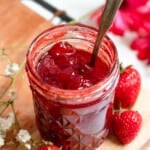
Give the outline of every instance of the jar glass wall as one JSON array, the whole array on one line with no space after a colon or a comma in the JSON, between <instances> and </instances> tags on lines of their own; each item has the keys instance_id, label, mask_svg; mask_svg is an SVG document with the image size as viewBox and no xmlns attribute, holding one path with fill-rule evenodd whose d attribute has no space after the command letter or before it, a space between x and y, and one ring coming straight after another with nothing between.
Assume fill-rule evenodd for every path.
<instances>
[{"instance_id":1,"label":"jar glass wall","mask_svg":"<svg viewBox=\"0 0 150 150\"><path fill-rule=\"evenodd\" d=\"M84 25L78 24L76 25L59 25L51 28L45 31L38 36L32 43L27 53L26 70L30 84L31 89L33 97L35 113L37 125L41 135L45 140L49 140L53 142L59 146L63 146L63 150L92 150L100 145L108 134L109 130L112 111L112 99L113 101L115 87L117 83L119 75L119 64L116 49L112 41L106 36L103 40L98 56L105 65L109 69L109 73L105 76L103 80L91 86L91 87L79 90L69 90L57 88L46 83L42 81L37 71L37 66L42 56L46 54L55 43L62 41L66 41L78 49L92 53L93 48L97 33L97 29Z\"/></svg>"}]
</instances>

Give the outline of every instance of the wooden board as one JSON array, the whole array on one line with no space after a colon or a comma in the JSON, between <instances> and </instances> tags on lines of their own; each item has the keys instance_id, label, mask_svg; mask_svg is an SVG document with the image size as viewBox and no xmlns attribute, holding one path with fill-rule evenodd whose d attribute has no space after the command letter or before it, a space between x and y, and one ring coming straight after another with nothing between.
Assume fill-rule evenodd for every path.
<instances>
[{"instance_id":1,"label":"wooden board","mask_svg":"<svg viewBox=\"0 0 150 150\"><path fill-rule=\"evenodd\" d=\"M4 48L8 50L6 51L15 63L21 64L25 59L25 56L29 45L31 42L39 33L53 25L50 22L41 17L31 10L20 3L20 0L0 0L0 33L0 49ZM27 78L24 69L24 67L22 71L18 76L14 86L17 91L15 106L21 127L21 128L26 129L28 129L33 136L39 137L39 135L35 125L34 118L34 113L33 109L32 98L30 90L29 90ZM4 88L6 87L9 82L10 81L8 81L2 77L0 77L0 93L2 93ZM5 64L4 60L0 59L0 73L3 73L5 66L6 62ZM0 148L2 150L16 150L16 148L11 146L9 147ZM25 149L21 147L17 149L19 150L23 150Z\"/></svg>"},{"instance_id":2,"label":"wooden board","mask_svg":"<svg viewBox=\"0 0 150 150\"><path fill-rule=\"evenodd\" d=\"M0 25L0 49L5 48L9 50L7 51L13 60L18 63L22 63L25 58L25 56L28 47L31 42L39 33L52 25L50 22L45 20L41 17L22 4L21 4L19 0L0 0L0 16L1 20ZM116 150L147 150L148 147L150 147L150 107L149 109L150 103L150 90L142 88L140 95L136 104L134 108L135 109L140 111L143 117L143 123L140 132L137 137L133 142L128 145L123 146L118 142L114 136L110 134L103 144L97 150L111 150L109 149ZM24 68L17 78L14 88L15 87L17 91L16 101L15 102L15 106L19 119L22 128L28 129L34 137L39 138L39 136L34 120L34 115L31 92L29 88L26 74ZM5 86L6 87L8 83L4 78L0 77L0 94L3 90ZM5 67L5 63L0 60L0 64L2 63L4 65L0 65L0 71L2 73ZM10 147L5 147L1 150L16 150L16 148ZM18 150L23 150L23 148L19 146Z\"/></svg>"}]
</instances>

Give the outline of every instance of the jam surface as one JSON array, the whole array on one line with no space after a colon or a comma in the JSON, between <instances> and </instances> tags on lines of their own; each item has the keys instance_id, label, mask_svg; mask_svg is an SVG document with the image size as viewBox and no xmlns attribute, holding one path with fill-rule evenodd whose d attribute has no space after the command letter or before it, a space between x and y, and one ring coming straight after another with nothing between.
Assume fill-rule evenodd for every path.
<instances>
[{"instance_id":1,"label":"jam surface","mask_svg":"<svg viewBox=\"0 0 150 150\"><path fill-rule=\"evenodd\" d=\"M65 89L74 90L86 88L91 86L104 79L107 75L109 71L108 67L97 57L96 63L95 67L90 67L89 65L91 54L85 51L78 49L75 48L67 42L59 42L52 46L50 50L41 58L37 67L38 74L39 74L43 82L47 83L52 86L54 86L58 88Z\"/></svg>"},{"instance_id":2,"label":"jam surface","mask_svg":"<svg viewBox=\"0 0 150 150\"><path fill-rule=\"evenodd\" d=\"M63 150L93 150L101 144L108 133L109 129L110 120L112 112L112 106L110 101L114 98L111 94L104 99L98 99L96 104L88 105L88 104L83 107L73 108L68 106L67 108L60 104L54 103L49 97L48 99L44 96L39 93L33 88L33 95L37 126L38 126L41 135L45 140L49 140L53 142L57 145L63 147ZM66 42L55 43L51 48L39 61L37 67L37 71L43 83L46 83L52 86L63 89L78 90L89 87L105 78L109 72L109 67L105 64L98 58L97 58L95 67L90 67L89 64L91 54L81 49L77 49L73 47L73 46Z\"/></svg>"}]
</instances>

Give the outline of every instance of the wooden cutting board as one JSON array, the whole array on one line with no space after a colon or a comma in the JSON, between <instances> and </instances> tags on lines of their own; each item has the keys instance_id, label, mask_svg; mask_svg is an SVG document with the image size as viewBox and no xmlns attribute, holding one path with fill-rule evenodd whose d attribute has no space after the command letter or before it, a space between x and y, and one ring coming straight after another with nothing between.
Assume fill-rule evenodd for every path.
<instances>
[{"instance_id":1,"label":"wooden cutting board","mask_svg":"<svg viewBox=\"0 0 150 150\"><path fill-rule=\"evenodd\" d=\"M50 22L44 19L34 12L28 8L21 4L19 0L0 0L0 16L1 20L0 25L0 48L6 48L9 55L10 55L14 62L21 64L24 60L27 49L32 40L42 31L53 25ZM150 94L150 90L142 88L140 95L136 104L134 108L135 110L139 110L143 117L143 122L142 127L138 135L134 141L128 145L123 146L118 142L114 136L110 134L103 144L97 150L148 150L148 147L150 147ZM39 134L36 127L34 120L34 115L31 92L29 88L26 74L24 68L18 76L14 86L17 91L17 94L15 102L15 106L19 119L21 127L29 130L33 137L37 139L39 138ZM0 93L2 92L9 82L1 76L0 79ZM0 73L3 72L6 64L0 59ZM4 150L16 150L16 148L11 146L12 147L6 147L0 149ZM18 150L23 150L23 148L19 146Z\"/></svg>"}]
</instances>

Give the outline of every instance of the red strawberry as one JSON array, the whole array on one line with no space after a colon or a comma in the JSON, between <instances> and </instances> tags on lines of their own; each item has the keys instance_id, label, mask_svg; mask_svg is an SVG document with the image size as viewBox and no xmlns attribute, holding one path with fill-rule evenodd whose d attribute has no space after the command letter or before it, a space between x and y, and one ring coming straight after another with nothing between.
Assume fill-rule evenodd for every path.
<instances>
[{"instance_id":1,"label":"red strawberry","mask_svg":"<svg viewBox=\"0 0 150 150\"><path fill-rule=\"evenodd\" d=\"M52 145L44 145L40 147L39 150L58 150L60 149L56 146Z\"/></svg>"},{"instance_id":2,"label":"red strawberry","mask_svg":"<svg viewBox=\"0 0 150 150\"><path fill-rule=\"evenodd\" d=\"M142 118L140 114L136 111L130 110L128 110L121 113L116 112L112 117L112 128L114 132L115 135L117 136L121 143L126 144L130 143L137 135L139 130L140 130L141 125L142 121Z\"/></svg>"},{"instance_id":3,"label":"red strawberry","mask_svg":"<svg viewBox=\"0 0 150 150\"><path fill-rule=\"evenodd\" d=\"M123 72L120 73L120 76L117 87L116 88L114 102L114 107L116 108L120 108L120 106L123 108L127 108L132 107L135 103L140 91L141 85L141 77L139 72L131 66L126 67L123 71Z\"/></svg>"},{"instance_id":4,"label":"red strawberry","mask_svg":"<svg viewBox=\"0 0 150 150\"><path fill-rule=\"evenodd\" d=\"M76 50L75 49L72 45L67 42L63 41L65 42L59 42L52 46L49 52L48 52L51 56L55 57L62 56L66 55L64 56L73 55L74 54Z\"/></svg>"}]
</instances>

